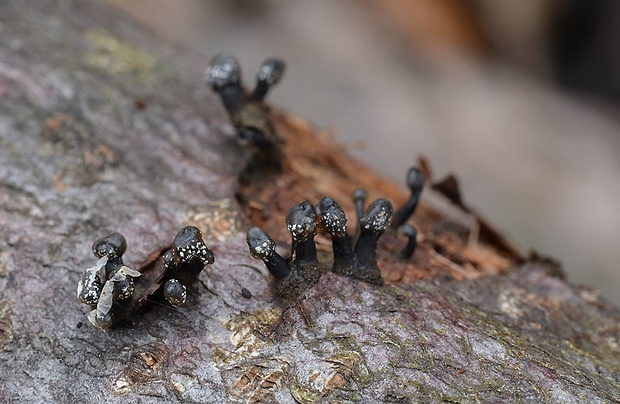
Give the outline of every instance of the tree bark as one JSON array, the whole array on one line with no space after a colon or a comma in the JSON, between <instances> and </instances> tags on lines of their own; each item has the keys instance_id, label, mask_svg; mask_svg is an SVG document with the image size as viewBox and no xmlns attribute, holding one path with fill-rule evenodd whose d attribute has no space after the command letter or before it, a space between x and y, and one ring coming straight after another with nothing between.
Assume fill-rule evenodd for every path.
<instances>
[{"instance_id":1,"label":"tree bark","mask_svg":"<svg viewBox=\"0 0 620 404\"><path fill-rule=\"evenodd\" d=\"M352 215L351 190L362 185L372 197L387 197L397 205L406 199L405 191L353 161L301 119L273 111L274 124L285 140L283 172L262 182L239 183L247 159L218 100L200 83L205 59L170 47L105 5L92 1L62 0L51 3L28 0L2 0L0 20L0 290L0 400L4 402L333 402L620 402L619 311L598 298L598 292L564 282L554 262L538 259L525 260L467 209L457 206L441 210L426 201L412 219L422 236L414 258L405 262L394 257L405 241L388 231L380 241L379 262L387 285L377 286L327 273L296 302L283 307L274 296L273 280L262 263L250 258L244 232L252 225L262 225L283 249L290 243L282 221L286 210L295 203L331 195ZM157 303L136 312L127 322L103 332L86 321L87 308L78 303L75 290L84 269L95 264L90 247L95 239L119 230L129 241L125 264L141 269L169 245L180 226L198 225L217 259L188 290L188 303L177 309ZM322 265L329 267L331 243L322 233L316 238Z\"/></svg>"}]
</instances>

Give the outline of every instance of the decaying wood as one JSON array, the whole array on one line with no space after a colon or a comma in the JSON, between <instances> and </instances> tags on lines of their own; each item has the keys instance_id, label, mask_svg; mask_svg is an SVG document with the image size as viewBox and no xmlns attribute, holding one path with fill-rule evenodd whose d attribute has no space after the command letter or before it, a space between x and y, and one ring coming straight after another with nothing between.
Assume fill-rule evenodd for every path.
<instances>
[{"instance_id":1,"label":"decaying wood","mask_svg":"<svg viewBox=\"0 0 620 404\"><path fill-rule=\"evenodd\" d=\"M282 219L290 205L330 195L353 217L351 190L362 185L373 198L386 197L399 205L407 192L346 157L341 150L299 118L272 113L277 129L286 140L284 168L282 175L240 185L238 180L247 160L217 99L200 85L204 59L177 52L97 2L64 0L49 4L32 0L3 1L0 20L0 400L30 402L285 402L477 402L619 402L620 313L587 288L571 286L556 276L557 264L540 259L523 261L509 246L482 238L476 217L462 209L423 204L412 220L422 234L418 251L410 262L397 261L393 255L405 242L389 232L382 239L378 258L388 285L379 287L327 273L291 307L283 307L274 300L272 279L261 263L250 258L244 232L252 223L264 226L284 249L289 241ZM177 309L154 303L150 310L136 313L127 323L104 332L88 324L85 315L88 309L78 303L75 290L82 271L96 262L89 249L94 239L119 230L130 242L124 263L136 268L156 257L185 223L199 226L217 261L200 274L200 282L189 288L188 304ZM322 264L329 265L330 238L318 235Z\"/></svg>"}]
</instances>

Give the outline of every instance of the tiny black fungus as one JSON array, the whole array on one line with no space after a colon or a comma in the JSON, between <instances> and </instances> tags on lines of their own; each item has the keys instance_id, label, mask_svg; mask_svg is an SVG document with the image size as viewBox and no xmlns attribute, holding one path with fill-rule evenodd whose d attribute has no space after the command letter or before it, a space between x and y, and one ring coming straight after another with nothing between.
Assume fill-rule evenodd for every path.
<instances>
[{"instance_id":1,"label":"tiny black fungus","mask_svg":"<svg viewBox=\"0 0 620 404\"><path fill-rule=\"evenodd\" d=\"M373 284L379 285L383 285L383 279L376 260L376 254L378 241L380 237L385 231L390 222L393 211L392 204L386 199L381 198L371 203L359 222L360 234L355 245L354 251L357 265L357 271L349 275Z\"/></svg>"},{"instance_id":2,"label":"tiny black fungus","mask_svg":"<svg viewBox=\"0 0 620 404\"><path fill-rule=\"evenodd\" d=\"M411 258L413 255L417 246L417 232L416 228L409 224L404 224L399 227L398 231L402 234L406 236L408 240L404 248L399 253L400 258L405 259L405 260Z\"/></svg>"},{"instance_id":3,"label":"tiny black fungus","mask_svg":"<svg viewBox=\"0 0 620 404\"><path fill-rule=\"evenodd\" d=\"M321 226L332 238L332 246L334 262L332 268L333 273L345 274L355 271L355 259L353 250L347 230L347 221L346 216L342 208L338 205L336 201L329 197L325 197L318 202L319 215Z\"/></svg>"},{"instance_id":4,"label":"tiny black fungus","mask_svg":"<svg viewBox=\"0 0 620 404\"><path fill-rule=\"evenodd\" d=\"M406 181L407 187L411 190L411 194L409 198L395 213L390 226L396 229L403 224L414 214L420 199L420 196L424 186L425 180L424 175L421 169L417 167L410 167L407 173Z\"/></svg>"},{"instance_id":5,"label":"tiny black fungus","mask_svg":"<svg viewBox=\"0 0 620 404\"><path fill-rule=\"evenodd\" d=\"M314 238L317 226L316 219L316 209L310 202L304 201L290 209L286 217L286 223L292 239L292 248L290 260L285 260L275 250L275 243L270 236L261 229L256 227L251 228L246 235L246 240L252 256L263 261L270 272L276 279L276 293L283 299L292 299L298 296L305 290L313 286L319 280L321 273L318 267L317 253Z\"/></svg>"},{"instance_id":6,"label":"tiny black fungus","mask_svg":"<svg viewBox=\"0 0 620 404\"><path fill-rule=\"evenodd\" d=\"M187 288L176 279L170 279L165 283L164 288L164 297L173 307L177 307L185 303L187 295Z\"/></svg>"},{"instance_id":7,"label":"tiny black fungus","mask_svg":"<svg viewBox=\"0 0 620 404\"><path fill-rule=\"evenodd\" d=\"M249 98L252 100L262 101L268 92L271 86L275 85L279 81L283 74L285 69L285 65L284 61L278 58L267 58L261 65L258 70L256 80L256 85Z\"/></svg>"},{"instance_id":8,"label":"tiny black fungus","mask_svg":"<svg viewBox=\"0 0 620 404\"><path fill-rule=\"evenodd\" d=\"M378 240L385 230L389 222L392 211L391 203L385 199L379 199L371 204L365 214L361 215L358 226L361 232L353 249L350 238L347 232L346 217L341 207L331 197L325 197L318 204L321 226L332 238L332 246L334 257L332 268L334 273L359 279L377 285L383 285L383 279L376 261L376 252ZM359 197L366 196L358 192Z\"/></svg>"},{"instance_id":9,"label":"tiny black fungus","mask_svg":"<svg viewBox=\"0 0 620 404\"><path fill-rule=\"evenodd\" d=\"M347 230L347 219L343 210L333 198L325 197L315 206L306 201L292 207L286 215L286 223L292 239L290 260L285 260L275 250L275 241L259 227L253 227L246 233L246 240L252 256L263 261L270 272L276 279L276 292L281 298L288 299L295 298L318 281L323 272L319 266L314 238L319 227L331 235L334 258L332 269L334 273L359 279L375 285L382 285L384 281L376 260L376 251L379 238L385 231L389 224L392 213L392 205L387 199L378 199L370 205L359 221L360 235L354 248Z\"/></svg>"},{"instance_id":10,"label":"tiny black fungus","mask_svg":"<svg viewBox=\"0 0 620 404\"><path fill-rule=\"evenodd\" d=\"M134 278L139 277L140 273L124 265L122 257L127 248L126 239L119 233L115 232L94 242L92 248L93 254L99 259L93 267L87 268L78 284L77 291L78 299L83 303L89 305L94 308L88 315L89 322L102 329L109 328L116 317L112 307L122 307L134 292Z\"/></svg>"},{"instance_id":11,"label":"tiny black fungus","mask_svg":"<svg viewBox=\"0 0 620 404\"><path fill-rule=\"evenodd\" d=\"M263 260L267 268L274 277L278 280L282 280L288 277L290 270L288 263L275 251L275 243L269 235L261 229L257 227L252 227L247 231L246 240L251 254L253 258Z\"/></svg>"},{"instance_id":12,"label":"tiny black fungus","mask_svg":"<svg viewBox=\"0 0 620 404\"><path fill-rule=\"evenodd\" d=\"M135 278L140 277L141 273L124 265L122 256L127 249L127 242L120 233L114 233L95 241L92 248L93 254L99 259L94 266L86 269L77 287L77 294L80 301L91 306L92 310L87 316L90 322L97 327L104 330L116 324L136 309L136 305L141 305L159 288L163 296L172 306L177 307L185 302L187 293L185 284L195 279L205 266L213 263L215 259L213 254L206 245L199 230L192 226L186 226L179 231L175 238L171 249L164 254L156 276L150 276L148 281L141 283L140 293L135 293L136 289Z\"/></svg>"},{"instance_id":13,"label":"tiny black fungus","mask_svg":"<svg viewBox=\"0 0 620 404\"><path fill-rule=\"evenodd\" d=\"M364 206L368 195L365 190L361 188L357 188L352 194L352 198L354 202L356 211L357 219L358 224L364 213Z\"/></svg>"},{"instance_id":14,"label":"tiny black fungus","mask_svg":"<svg viewBox=\"0 0 620 404\"><path fill-rule=\"evenodd\" d=\"M127 242L124 236L117 232L115 232L107 236L100 238L94 242L92 247L93 253L96 257L101 258L106 255L110 260L114 259L119 258L126 252L127 246Z\"/></svg>"},{"instance_id":15,"label":"tiny black fungus","mask_svg":"<svg viewBox=\"0 0 620 404\"><path fill-rule=\"evenodd\" d=\"M278 58L267 58L258 69L255 88L249 94L243 87L241 80L241 71L238 61L232 56L224 54L218 54L211 61L204 74L204 83L219 95L222 102L230 117L232 123L236 129L240 142L247 147L251 155L251 159L248 170L260 169L264 170L274 169L278 171L281 167L282 154L280 147L282 140L276 132L269 115L269 109L264 100L271 87L280 81L285 69L285 62Z\"/></svg>"},{"instance_id":16,"label":"tiny black fungus","mask_svg":"<svg viewBox=\"0 0 620 404\"><path fill-rule=\"evenodd\" d=\"M164 285L164 297L172 306L177 307L185 303L187 294L187 284L195 280L198 276L205 266L213 264L215 260L214 254L207 246L202 237L200 230L194 226L184 226L174 238L172 248L165 253L162 259L164 263L165 270L163 279Z\"/></svg>"},{"instance_id":17,"label":"tiny black fungus","mask_svg":"<svg viewBox=\"0 0 620 404\"><path fill-rule=\"evenodd\" d=\"M316 234L316 214L315 207L306 200L290 209L286 217L286 223L292 239L292 262L300 264L317 266L317 258L316 247L314 241L314 237Z\"/></svg>"}]
</instances>

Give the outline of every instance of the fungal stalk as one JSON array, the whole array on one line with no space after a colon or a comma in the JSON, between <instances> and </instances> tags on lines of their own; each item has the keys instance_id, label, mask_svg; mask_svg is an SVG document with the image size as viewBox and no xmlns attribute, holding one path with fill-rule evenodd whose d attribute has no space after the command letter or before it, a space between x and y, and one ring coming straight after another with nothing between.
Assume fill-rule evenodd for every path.
<instances>
[{"instance_id":1,"label":"fungal stalk","mask_svg":"<svg viewBox=\"0 0 620 404\"><path fill-rule=\"evenodd\" d=\"M276 294L284 300L294 299L316 283L322 274L318 267L317 253L314 238L317 228L315 207L307 200L290 209L286 217L286 223L292 239L292 251L290 260L284 260L275 250L275 243L267 233L255 226L247 232L246 239L252 256L263 261L270 272L276 279Z\"/></svg>"},{"instance_id":2,"label":"fungal stalk","mask_svg":"<svg viewBox=\"0 0 620 404\"><path fill-rule=\"evenodd\" d=\"M332 238L332 245L334 256L334 262L332 266L332 271L338 274L355 278L377 285L383 285L383 279L376 260L376 251L379 238L384 232L389 223L392 212L392 204L385 199L378 199L369 206L365 214L361 215L358 225L361 232L353 249L346 227L346 216L338 204L332 198L326 197L319 202L318 206L322 227ZM360 201L365 194L359 190L355 191Z\"/></svg>"},{"instance_id":3,"label":"fungal stalk","mask_svg":"<svg viewBox=\"0 0 620 404\"><path fill-rule=\"evenodd\" d=\"M290 209L286 217L286 223L292 239L292 261L300 265L310 265L317 266L317 256L316 247L314 241L314 237L316 233L316 214L314 206L306 200Z\"/></svg>"},{"instance_id":4,"label":"fungal stalk","mask_svg":"<svg viewBox=\"0 0 620 404\"><path fill-rule=\"evenodd\" d=\"M386 199L381 198L373 202L368 208L359 223L360 233L354 249L359 272L364 275L364 280L370 283L377 284L383 284L383 279L376 260L376 252L379 239L389 224L393 209L391 203Z\"/></svg>"},{"instance_id":5,"label":"fungal stalk","mask_svg":"<svg viewBox=\"0 0 620 404\"><path fill-rule=\"evenodd\" d=\"M361 188L357 188L352 194L352 198L354 202L357 220L357 223L359 223L364 213L364 206L368 196L366 191ZM356 230L359 231L359 228Z\"/></svg>"},{"instance_id":6,"label":"fungal stalk","mask_svg":"<svg viewBox=\"0 0 620 404\"><path fill-rule=\"evenodd\" d=\"M230 117L232 123L237 131L238 138L250 153L250 163L248 169L259 168L281 169L282 153L279 146L282 141L280 137L276 132L271 121L268 107L265 103L264 99L271 87L279 81L285 70L285 63L279 58L270 58L265 60L258 70L255 87L250 94L246 93L241 82L241 70L236 59L229 55L222 54L214 56L204 75L204 83L218 94Z\"/></svg>"},{"instance_id":7,"label":"fungal stalk","mask_svg":"<svg viewBox=\"0 0 620 404\"><path fill-rule=\"evenodd\" d=\"M399 227L398 231L407 237L407 242L404 248L399 253L400 258L406 260L412 257L416 249L417 245L417 232L416 228L408 224L404 224Z\"/></svg>"},{"instance_id":8,"label":"fungal stalk","mask_svg":"<svg viewBox=\"0 0 620 404\"><path fill-rule=\"evenodd\" d=\"M204 74L204 83L219 95L225 108L229 114L233 114L245 104L246 100L246 95L241 83L241 73L238 61L232 56L224 54L218 54L213 59Z\"/></svg>"},{"instance_id":9,"label":"fungal stalk","mask_svg":"<svg viewBox=\"0 0 620 404\"><path fill-rule=\"evenodd\" d=\"M276 245L272 238L268 234L258 227L253 227L246 233L246 241L249 247L252 257L262 260L271 274L275 277L277 281L283 280L289 276L291 270L288 264L275 250Z\"/></svg>"},{"instance_id":10,"label":"fungal stalk","mask_svg":"<svg viewBox=\"0 0 620 404\"><path fill-rule=\"evenodd\" d=\"M394 228L398 228L403 224L414 214L420 199L421 192L422 192L425 180L422 171L416 167L412 167L408 169L406 181L407 186L411 191L409 199L395 213L391 225Z\"/></svg>"},{"instance_id":11,"label":"fungal stalk","mask_svg":"<svg viewBox=\"0 0 620 404\"><path fill-rule=\"evenodd\" d=\"M249 98L252 100L262 101L272 86L278 83L285 70L285 65L284 61L278 58L273 58L273 57L265 60L261 65L258 70L256 78L256 85Z\"/></svg>"},{"instance_id":12,"label":"fungal stalk","mask_svg":"<svg viewBox=\"0 0 620 404\"><path fill-rule=\"evenodd\" d=\"M342 208L338 205L336 201L329 197L325 197L319 201L317 206L319 211L322 228L331 236L334 261L332 269L333 272L342 274L352 271L355 265L354 253L347 230L347 221L346 216Z\"/></svg>"}]
</instances>

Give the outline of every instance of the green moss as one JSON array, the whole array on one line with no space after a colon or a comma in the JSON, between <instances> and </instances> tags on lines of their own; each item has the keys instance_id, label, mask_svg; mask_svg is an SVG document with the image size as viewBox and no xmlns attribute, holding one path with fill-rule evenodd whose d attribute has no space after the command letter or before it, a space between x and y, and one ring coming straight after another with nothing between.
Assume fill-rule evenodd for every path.
<instances>
[{"instance_id":1,"label":"green moss","mask_svg":"<svg viewBox=\"0 0 620 404\"><path fill-rule=\"evenodd\" d=\"M91 66L110 74L130 74L144 77L151 74L154 68L156 60L152 55L142 50L121 41L104 31L96 30L87 32L85 36L87 41L91 44L93 48L86 58L86 63Z\"/></svg>"},{"instance_id":2,"label":"green moss","mask_svg":"<svg viewBox=\"0 0 620 404\"><path fill-rule=\"evenodd\" d=\"M296 401L300 403L314 403L318 401L321 397L321 395L302 385L298 383L291 383L289 390L291 394Z\"/></svg>"}]
</instances>

